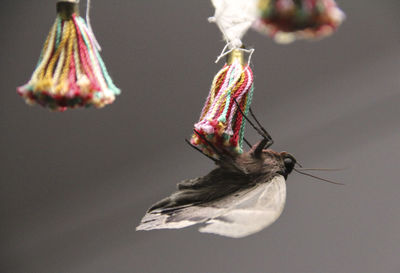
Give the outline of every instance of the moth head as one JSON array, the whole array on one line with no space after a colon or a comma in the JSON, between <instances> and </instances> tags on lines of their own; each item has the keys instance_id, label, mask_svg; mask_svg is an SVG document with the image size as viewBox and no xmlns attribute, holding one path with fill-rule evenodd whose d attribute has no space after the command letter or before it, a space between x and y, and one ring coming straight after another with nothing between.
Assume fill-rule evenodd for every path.
<instances>
[{"instance_id":1,"label":"moth head","mask_svg":"<svg viewBox=\"0 0 400 273\"><path fill-rule=\"evenodd\" d=\"M249 173L257 173L266 174L268 173L273 174L273 173L282 175L286 179L288 175L292 172L297 162L295 158L290 154L286 152L277 152L269 149L265 149L258 155L251 151L248 154L248 156L243 157L246 168Z\"/></svg>"},{"instance_id":2,"label":"moth head","mask_svg":"<svg viewBox=\"0 0 400 273\"><path fill-rule=\"evenodd\" d=\"M283 168L280 174L281 174L286 178L291 173L294 168L297 161L296 160L293 155L290 154L286 152L281 152L280 154L283 164Z\"/></svg>"}]
</instances>

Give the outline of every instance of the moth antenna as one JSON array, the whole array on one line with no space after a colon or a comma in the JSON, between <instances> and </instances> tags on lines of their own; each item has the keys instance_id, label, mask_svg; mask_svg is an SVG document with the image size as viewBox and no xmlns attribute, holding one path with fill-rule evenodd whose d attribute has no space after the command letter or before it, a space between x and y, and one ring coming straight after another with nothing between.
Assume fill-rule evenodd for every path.
<instances>
[{"instance_id":1,"label":"moth antenna","mask_svg":"<svg viewBox=\"0 0 400 273\"><path fill-rule=\"evenodd\" d=\"M299 166L300 168L304 168L303 167L298 161L297 163L297 159L295 164Z\"/></svg>"},{"instance_id":2,"label":"moth antenna","mask_svg":"<svg viewBox=\"0 0 400 273\"><path fill-rule=\"evenodd\" d=\"M214 158L213 157L208 155L205 153L200 149L192 144L191 144L189 140L185 139L185 140L188 145L196 150L216 163L218 162L218 160Z\"/></svg>"},{"instance_id":3,"label":"moth antenna","mask_svg":"<svg viewBox=\"0 0 400 273\"><path fill-rule=\"evenodd\" d=\"M253 154L255 158L261 158L261 155L263 151L264 147L266 147L266 146L270 141L269 139L265 138L264 137L260 143L259 141L259 143L255 149L254 150Z\"/></svg>"},{"instance_id":4,"label":"moth antenna","mask_svg":"<svg viewBox=\"0 0 400 273\"><path fill-rule=\"evenodd\" d=\"M334 184L339 185L345 185L345 184L329 180L316 176L314 176L314 175L303 172L297 169L294 169L296 172L302 174L316 179L319 180Z\"/></svg>"},{"instance_id":5,"label":"moth antenna","mask_svg":"<svg viewBox=\"0 0 400 273\"><path fill-rule=\"evenodd\" d=\"M304 171L341 171L347 169L345 168L304 168L300 167L302 168L297 170Z\"/></svg>"}]
</instances>

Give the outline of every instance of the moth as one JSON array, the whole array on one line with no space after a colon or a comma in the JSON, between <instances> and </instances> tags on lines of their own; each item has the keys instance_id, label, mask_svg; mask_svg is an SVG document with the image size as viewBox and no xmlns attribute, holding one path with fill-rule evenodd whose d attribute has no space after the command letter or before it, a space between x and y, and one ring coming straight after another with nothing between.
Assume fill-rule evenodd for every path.
<instances>
[{"instance_id":1,"label":"moth","mask_svg":"<svg viewBox=\"0 0 400 273\"><path fill-rule=\"evenodd\" d=\"M210 233L235 238L241 238L258 232L275 222L281 214L285 206L286 194L286 185L285 181L296 165L296 159L290 154L286 152L277 152L268 148L273 144L272 137L260 124L250 107L250 113L257 126L242 114L250 124L263 138L260 142L252 146L245 140L247 144L251 146L250 150L239 155L233 155L216 147L203 136L195 131L214 151L218 155L218 159L209 157L216 162L217 167L206 175L198 178L185 180L177 184L177 191L151 206L135 230L174 229L178 229L200 224L199 232ZM191 146L200 151L197 147Z\"/></svg>"}]
</instances>

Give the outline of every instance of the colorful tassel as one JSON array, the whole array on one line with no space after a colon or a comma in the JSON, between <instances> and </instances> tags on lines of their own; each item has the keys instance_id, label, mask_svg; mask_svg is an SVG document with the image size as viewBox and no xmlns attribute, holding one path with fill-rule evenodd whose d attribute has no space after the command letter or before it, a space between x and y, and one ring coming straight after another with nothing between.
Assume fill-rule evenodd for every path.
<instances>
[{"instance_id":1,"label":"colorful tassel","mask_svg":"<svg viewBox=\"0 0 400 273\"><path fill-rule=\"evenodd\" d=\"M243 152L242 148L244 134L245 120L238 107L239 105L243 113L247 114L249 108L251 103L254 86L253 85L253 74L249 64L243 65L243 50L237 49L230 53L228 63L218 72L213 81L210 92L208 96L202 111L199 122L195 124L195 130L218 148L225 151L235 154L240 154ZM216 157L213 151L202 138L195 134L191 138L191 143L208 155Z\"/></svg>"},{"instance_id":2,"label":"colorful tassel","mask_svg":"<svg viewBox=\"0 0 400 273\"><path fill-rule=\"evenodd\" d=\"M58 15L45 43L37 66L29 82L25 85L17 88L18 94L22 96L28 104L32 104L36 103L55 111L64 111L68 108L85 107L93 105L99 108L111 103L115 100L115 96L120 94L120 90L116 87L108 73L103 61L100 55L98 46L94 36L84 19L79 16L77 1L72 0L68 1L58 1L57 8Z\"/></svg>"},{"instance_id":3,"label":"colorful tassel","mask_svg":"<svg viewBox=\"0 0 400 273\"><path fill-rule=\"evenodd\" d=\"M338 7L334 0L260 0L259 4L260 14L260 19L255 22L254 27L261 32L273 37L277 42L286 43L290 42L298 38L319 38L327 36L334 32L344 19L345 15Z\"/></svg>"}]
</instances>

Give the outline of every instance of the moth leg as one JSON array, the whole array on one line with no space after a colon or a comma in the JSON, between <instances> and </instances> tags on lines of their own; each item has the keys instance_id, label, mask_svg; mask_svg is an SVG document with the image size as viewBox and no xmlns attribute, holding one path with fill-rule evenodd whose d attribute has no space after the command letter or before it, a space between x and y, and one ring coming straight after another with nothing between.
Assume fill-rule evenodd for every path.
<instances>
[{"instance_id":1,"label":"moth leg","mask_svg":"<svg viewBox=\"0 0 400 273\"><path fill-rule=\"evenodd\" d=\"M227 163L231 166L237 170L242 173L246 173L245 170L236 164L235 159L232 155L228 153L224 153L216 148L211 142L207 140L205 136L200 133L196 130L194 130L194 131L198 137L199 137L210 146L213 151L219 156L219 160L215 161L218 163L216 164L222 165Z\"/></svg>"},{"instance_id":2,"label":"moth leg","mask_svg":"<svg viewBox=\"0 0 400 273\"><path fill-rule=\"evenodd\" d=\"M195 134L199 137L205 142L206 142L209 147L211 147L211 148L219 157L223 158L225 157L222 153L222 152L217 149L208 139L207 141L207 138L196 130L194 130Z\"/></svg>"},{"instance_id":3,"label":"moth leg","mask_svg":"<svg viewBox=\"0 0 400 273\"><path fill-rule=\"evenodd\" d=\"M185 139L186 143L193 148L208 158L215 162L219 161L218 160L206 154L200 149L192 144L191 144L189 140Z\"/></svg>"},{"instance_id":4,"label":"moth leg","mask_svg":"<svg viewBox=\"0 0 400 273\"><path fill-rule=\"evenodd\" d=\"M243 138L244 142L250 147L248 148L252 148L252 146L250 142L245 138Z\"/></svg>"},{"instance_id":5,"label":"moth leg","mask_svg":"<svg viewBox=\"0 0 400 273\"><path fill-rule=\"evenodd\" d=\"M249 108L250 114L255 121L259 127L258 127L262 132L261 136L263 137L263 138L253 150L253 154L256 158L260 158L261 154L264 149L268 149L274 142L271 136L260 123L254 114L251 107Z\"/></svg>"},{"instance_id":6,"label":"moth leg","mask_svg":"<svg viewBox=\"0 0 400 273\"><path fill-rule=\"evenodd\" d=\"M261 124L258 120L253 112L251 106L249 109L250 114L253 118L257 124L264 134L262 136L267 138L272 142L271 145L273 144L273 140L271 136Z\"/></svg>"},{"instance_id":7,"label":"moth leg","mask_svg":"<svg viewBox=\"0 0 400 273\"><path fill-rule=\"evenodd\" d=\"M268 132L263 128L255 116L251 108L250 109L250 113L253 118L259 127L256 126L243 112L240 106L236 100L235 98L234 100L239 110L242 115L246 120L263 138L263 140L259 143L255 149L255 151L262 151L262 149L266 149L268 148L274 143L272 138ZM245 142L249 145L248 141Z\"/></svg>"},{"instance_id":8,"label":"moth leg","mask_svg":"<svg viewBox=\"0 0 400 273\"><path fill-rule=\"evenodd\" d=\"M272 145L273 141L267 138L263 138L262 140L251 149L252 153L256 158L260 158L261 155L263 150L266 149Z\"/></svg>"}]
</instances>

